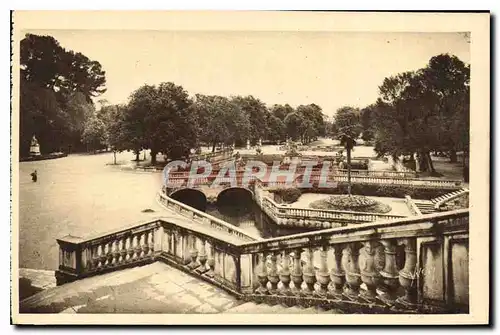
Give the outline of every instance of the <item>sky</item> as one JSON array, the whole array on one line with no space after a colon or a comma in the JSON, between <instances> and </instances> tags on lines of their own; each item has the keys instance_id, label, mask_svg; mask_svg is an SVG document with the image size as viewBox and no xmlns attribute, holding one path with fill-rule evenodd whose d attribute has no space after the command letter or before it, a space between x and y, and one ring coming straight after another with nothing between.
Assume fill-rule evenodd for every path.
<instances>
[{"instance_id":1,"label":"sky","mask_svg":"<svg viewBox=\"0 0 500 335\"><path fill-rule=\"evenodd\" d=\"M269 105L287 103L295 107L301 104L315 103L321 107L326 115L332 116L338 108L348 105L361 108L375 101L378 96L378 87L386 77L405 71L416 70L425 66L431 57L443 53L454 54L466 63L470 63L470 53L468 41L461 33L389 33L367 32L313 32L189 31L65 30L34 30L29 33L54 36L64 48L80 52L93 60L99 61L106 72L107 90L99 99L106 99L110 104L125 103L132 92L144 84L157 84L170 81L182 86L192 95L197 93L228 96L235 95L253 95Z\"/></svg>"}]
</instances>

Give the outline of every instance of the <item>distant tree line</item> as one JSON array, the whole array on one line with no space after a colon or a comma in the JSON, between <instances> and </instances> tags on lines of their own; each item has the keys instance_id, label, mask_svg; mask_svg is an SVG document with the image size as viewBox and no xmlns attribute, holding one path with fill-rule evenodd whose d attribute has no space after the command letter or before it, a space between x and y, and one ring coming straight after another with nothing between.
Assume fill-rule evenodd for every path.
<instances>
[{"instance_id":1,"label":"distant tree line","mask_svg":"<svg viewBox=\"0 0 500 335\"><path fill-rule=\"evenodd\" d=\"M167 81L158 85L145 85L132 92L126 105L111 105L102 100L97 111L92 99L105 92L105 73L98 62L89 60L86 56L63 48L53 37L27 34L21 43L21 125L20 130L21 154L28 155L31 136L36 135L43 151L92 150L108 147L115 151L131 150L135 152L138 160L140 150L151 149L153 164L159 152L173 159L187 156L190 150L203 144L211 146L214 151L217 146L235 144L242 147L249 140L253 146L260 140L279 142L289 138L307 143L326 134L327 124L321 108L317 104L301 105L296 108L287 105L274 105L269 108L260 100L252 96L239 96L227 97L197 94L191 97L181 86Z\"/></svg>"},{"instance_id":2,"label":"distant tree line","mask_svg":"<svg viewBox=\"0 0 500 335\"><path fill-rule=\"evenodd\" d=\"M432 57L425 67L416 71L409 71L385 78L379 89L379 97L376 102L362 109L347 106L338 110L329 134L340 138L348 151L356 144L348 139L361 137L365 140L373 142L376 151L379 155L406 156L411 160L417 159L421 170L432 174L436 172L431 159L431 153L436 152L447 153L451 162L457 162L457 152L462 152L464 179L468 180L470 97L470 67L453 55L443 54Z\"/></svg>"}]
</instances>

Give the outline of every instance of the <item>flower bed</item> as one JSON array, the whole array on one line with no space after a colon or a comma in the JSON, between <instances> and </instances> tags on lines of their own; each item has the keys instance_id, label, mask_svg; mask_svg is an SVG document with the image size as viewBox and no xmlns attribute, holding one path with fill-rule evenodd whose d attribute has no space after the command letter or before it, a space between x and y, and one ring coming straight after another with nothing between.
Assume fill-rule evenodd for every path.
<instances>
[{"instance_id":1,"label":"flower bed","mask_svg":"<svg viewBox=\"0 0 500 335\"><path fill-rule=\"evenodd\" d=\"M390 212L392 208L388 205L375 200L364 196L354 195L335 195L329 197L325 199L315 201L310 204L310 208L332 210L354 211L368 213L386 213Z\"/></svg>"}]
</instances>

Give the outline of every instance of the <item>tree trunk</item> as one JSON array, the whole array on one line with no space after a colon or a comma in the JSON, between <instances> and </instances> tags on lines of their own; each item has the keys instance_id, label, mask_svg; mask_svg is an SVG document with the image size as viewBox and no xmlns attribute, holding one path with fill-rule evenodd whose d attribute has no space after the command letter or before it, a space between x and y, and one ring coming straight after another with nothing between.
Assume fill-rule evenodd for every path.
<instances>
[{"instance_id":1,"label":"tree trunk","mask_svg":"<svg viewBox=\"0 0 500 335\"><path fill-rule=\"evenodd\" d=\"M156 151L151 150L151 165L155 165L157 161L156 159L157 153Z\"/></svg>"},{"instance_id":2,"label":"tree trunk","mask_svg":"<svg viewBox=\"0 0 500 335\"><path fill-rule=\"evenodd\" d=\"M429 172L434 173L436 172L432 162L432 160L429 152L426 152L425 155L427 163L428 169Z\"/></svg>"},{"instance_id":3,"label":"tree trunk","mask_svg":"<svg viewBox=\"0 0 500 335\"><path fill-rule=\"evenodd\" d=\"M349 147L347 147L347 169L348 189L348 195L351 196L351 148Z\"/></svg>"},{"instance_id":4,"label":"tree trunk","mask_svg":"<svg viewBox=\"0 0 500 335\"><path fill-rule=\"evenodd\" d=\"M137 150L136 149L135 154L136 156L135 161L138 162L139 160L139 156L140 152Z\"/></svg>"},{"instance_id":5,"label":"tree trunk","mask_svg":"<svg viewBox=\"0 0 500 335\"><path fill-rule=\"evenodd\" d=\"M463 170L463 176L464 182L468 183L469 181L469 167L466 160L466 152L464 149L463 154L462 160Z\"/></svg>"},{"instance_id":6,"label":"tree trunk","mask_svg":"<svg viewBox=\"0 0 500 335\"><path fill-rule=\"evenodd\" d=\"M215 152L216 147L216 143L214 140L212 147L212 153Z\"/></svg>"},{"instance_id":7,"label":"tree trunk","mask_svg":"<svg viewBox=\"0 0 500 335\"><path fill-rule=\"evenodd\" d=\"M450 162L453 163L457 163L457 155L455 150L450 150L449 155L450 153Z\"/></svg>"},{"instance_id":8,"label":"tree trunk","mask_svg":"<svg viewBox=\"0 0 500 335\"><path fill-rule=\"evenodd\" d=\"M116 152L114 149L113 153L114 157L114 165L118 164L116 162Z\"/></svg>"}]
</instances>

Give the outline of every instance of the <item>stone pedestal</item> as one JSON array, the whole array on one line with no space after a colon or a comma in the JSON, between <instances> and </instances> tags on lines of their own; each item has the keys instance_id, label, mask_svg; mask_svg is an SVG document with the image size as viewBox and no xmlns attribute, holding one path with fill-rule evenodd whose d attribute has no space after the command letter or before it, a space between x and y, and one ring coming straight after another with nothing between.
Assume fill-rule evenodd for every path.
<instances>
[{"instance_id":1,"label":"stone pedestal","mask_svg":"<svg viewBox=\"0 0 500 335\"><path fill-rule=\"evenodd\" d=\"M40 153L40 149L39 145L33 145L35 146L30 146L30 155L33 156L38 156L42 153Z\"/></svg>"},{"instance_id":2,"label":"stone pedestal","mask_svg":"<svg viewBox=\"0 0 500 335\"><path fill-rule=\"evenodd\" d=\"M30 155L33 156L39 156L40 154L40 147L35 135L33 135L30 145Z\"/></svg>"}]
</instances>

